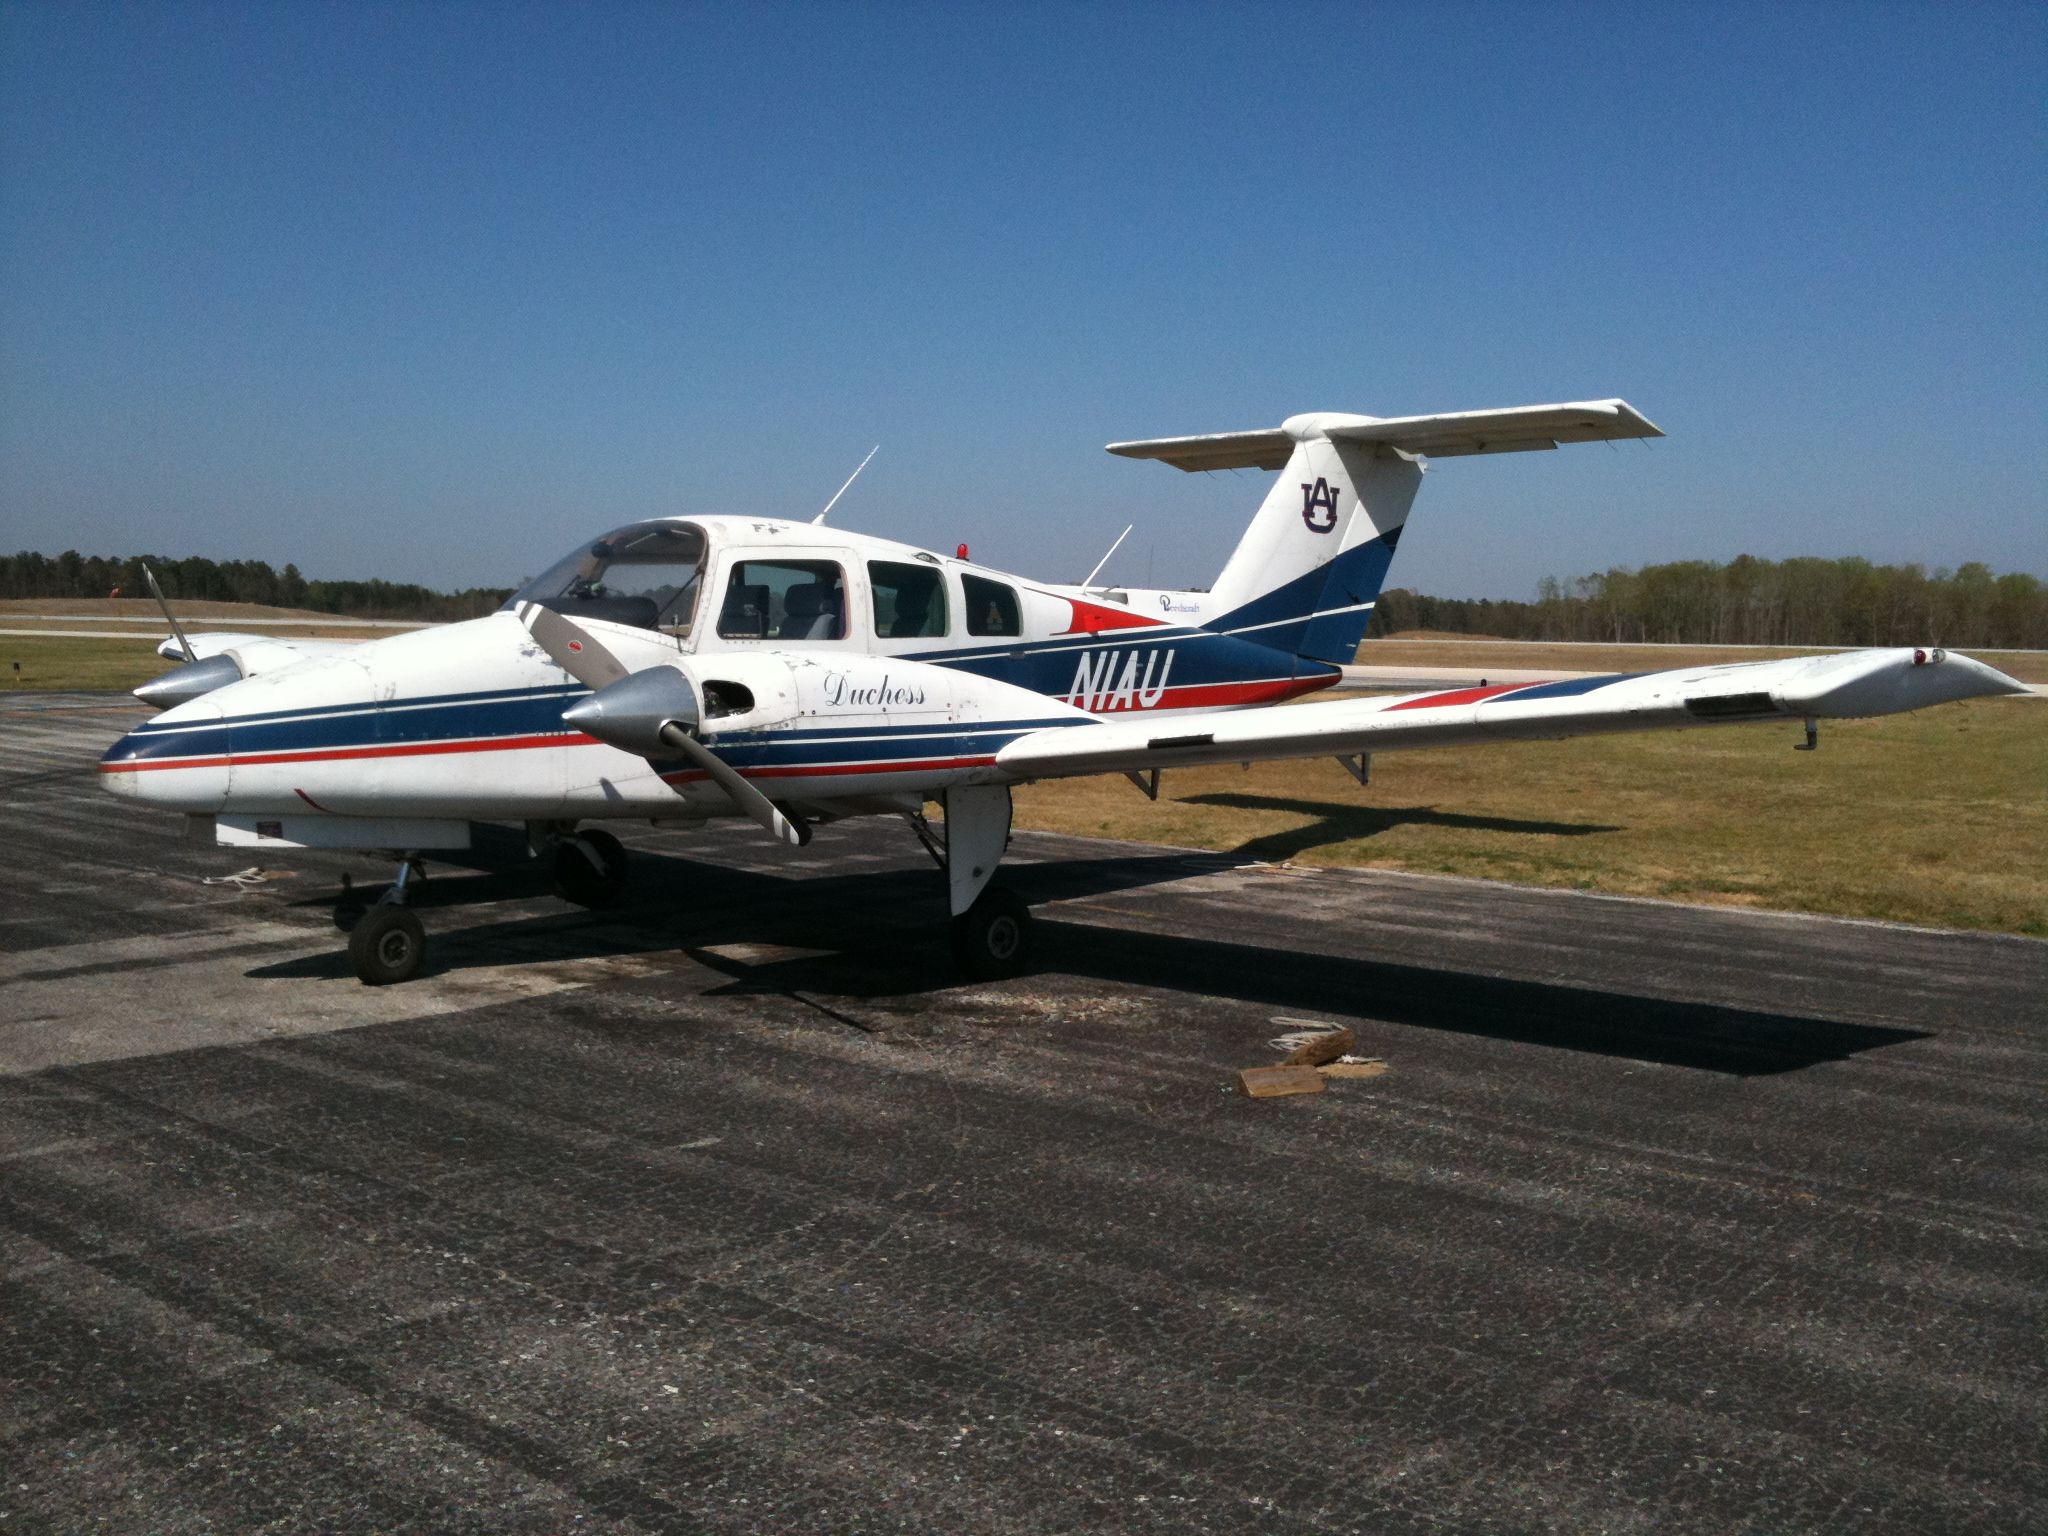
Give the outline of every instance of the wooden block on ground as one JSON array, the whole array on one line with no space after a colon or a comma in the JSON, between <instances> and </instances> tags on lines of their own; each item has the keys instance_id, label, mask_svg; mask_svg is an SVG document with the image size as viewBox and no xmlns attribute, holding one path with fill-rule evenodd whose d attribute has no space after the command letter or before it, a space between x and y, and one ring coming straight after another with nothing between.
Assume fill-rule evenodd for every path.
<instances>
[{"instance_id":1,"label":"wooden block on ground","mask_svg":"<svg viewBox=\"0 0 2048 1536\"><path fill-rule=\"evenodd\" d=\"M1321 1093L1326 1088L1323 1078L1314 1066L1278 1066L1242 1069L1238 1075L1240 1092L1251 1098L1266 1098L1291 1095Z\"/></svg>"},{"instance_id":2,"label":"wooden block on ground","mask_svg":"<svg viewBox=\"0 0 2048 1536\"><path fill-rule=\"evenodd\" d=\"M1282 1066L1319 1066L1351 1051L1356 1042L1353 1030L1348 1027L1340 1027L1302 1042L1283 1059Z\"/></svg>"},{"instance_id":3,"label":"wooden block on ground","mask_svg":"<svg viewBox=\"0 0 2048 1536\"><path fill-rule=\"evenodd\" d=\"M1387 1065L1382 1059L1358 1062L1332 1062L1316 1067L1318 1074L1327 1079L1353 1079L1377 1077L1389 1071Z\"/></svg>"}]
</instances>

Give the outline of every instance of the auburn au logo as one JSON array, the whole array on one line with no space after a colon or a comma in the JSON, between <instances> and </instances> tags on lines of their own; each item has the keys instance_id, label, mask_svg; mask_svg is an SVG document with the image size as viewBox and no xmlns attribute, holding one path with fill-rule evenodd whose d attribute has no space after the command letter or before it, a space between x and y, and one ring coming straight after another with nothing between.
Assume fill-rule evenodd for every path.
<instances>
[{"instance_id":1,"label":"auburn au logo","mask_svg":"<svg viewBox=\"0 0 2048 1536\"><path fill-rule=\"evenodd\" d=\"M1304 494L1303 520L1310 531L1320 534L1331 532L1337 521L1337 501L1342 487L1331 485L1320 475L1313 483L1304 483L1300 486Z\"/></svg>"}]
</instances>

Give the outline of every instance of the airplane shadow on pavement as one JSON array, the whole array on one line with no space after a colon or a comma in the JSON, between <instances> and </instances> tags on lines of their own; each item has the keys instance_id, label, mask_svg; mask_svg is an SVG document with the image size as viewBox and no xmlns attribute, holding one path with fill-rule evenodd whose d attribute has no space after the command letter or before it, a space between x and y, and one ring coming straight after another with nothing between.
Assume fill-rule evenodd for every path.
<instances>
[{"instance_id":1,"label":"airplane shadow on pavement","mask_svg":"<svg viewBox=\"0 0 2048 1536\"><path fill-rule=\"evenodd\" d=\"M1428 806L1399 807L1362 805L1237 792L1216 792L1174 798L1181 804L1304 815L1316 818L1312 824L1251 839L1233 850L1243 858L1283 862L1311 849L1374 837L1405 824L1451 829L1569 837L1611 833L1623 830L1619 826L1585 822L1543 821L1442 812Z\"/></svg>"},{"instance_id":2,"label":"airplane shadow on pavement","mask_svg":"<svg viewBox=\"0 0 2048 1536\"><path fill-rule=\"evenodd\" d=\"M571 909L452 927L468 903L536 893L537 874L500 870L428 881L415 905L433 913L426 978L471 967L664 952L688 957L730 979L710 994L779 994L861 1029L867 1026L830 1008L830 999L876 1002L948 991L958 985L947 950L942 899L934 869L911 867L820 875L815 864L794 863L769 871L690 861L640 849L627 900L602 912ZM1784 1073L1923 1037L1929 1032L1470 972L1076 921L1052 907L1040 911L1037 972L1235 1001L1257 1008L1368 1020L1742 1076ZM1017 862L1004 873L1019 895L1035 905L1138 889L1243 866L1246 858L1150 849L1104 857ZM252 978L339 978L352 974L338 933L333 952L251 969Z\"/></svg>"}]
</instances>

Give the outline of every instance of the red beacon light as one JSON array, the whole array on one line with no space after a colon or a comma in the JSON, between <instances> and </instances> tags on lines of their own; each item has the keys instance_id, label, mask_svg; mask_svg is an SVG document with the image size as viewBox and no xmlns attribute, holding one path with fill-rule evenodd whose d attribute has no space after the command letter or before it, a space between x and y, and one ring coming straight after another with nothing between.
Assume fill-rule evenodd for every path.
<instances>
[{"instance_id":1,"label":"red beacon light","mask_svg":"<svg viewBox=\"0 0 2048 1536\"><path fill-rule=\"evenodd\" d=\"M969 558L969 546L964 542L957 545L956 552L956 558L964 561Z\"/></svg>"}]
</instances>

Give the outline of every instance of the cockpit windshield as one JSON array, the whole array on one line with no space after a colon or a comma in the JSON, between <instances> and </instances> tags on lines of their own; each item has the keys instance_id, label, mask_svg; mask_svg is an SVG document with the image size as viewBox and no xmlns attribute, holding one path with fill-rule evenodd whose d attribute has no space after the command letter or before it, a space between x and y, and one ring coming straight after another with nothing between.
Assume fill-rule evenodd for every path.
<instances>
[{"instance_id":1,"label":"cockpit windshield","mask_svg":"<svg viewBox=\"0 0 2048 1536\"><path fill-rule=\"evenodd\" d=\"M698 597L705 545L702 531L690 525L663 521L628 525L578 549L520 588L505 606L535 602L570 616L598 619L688 636Z\"/></svg>"}]
</instances>

